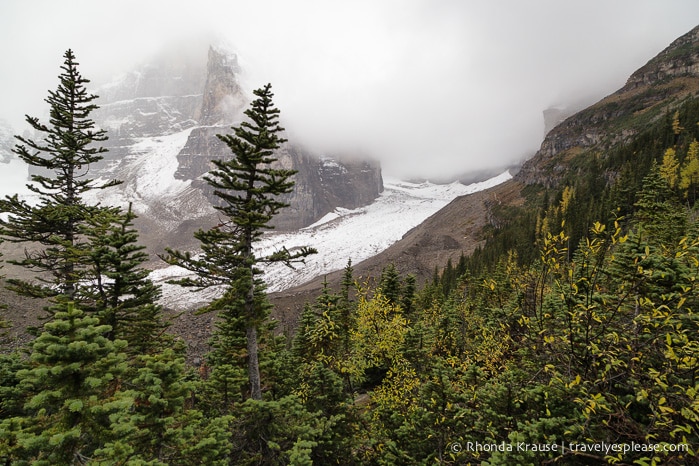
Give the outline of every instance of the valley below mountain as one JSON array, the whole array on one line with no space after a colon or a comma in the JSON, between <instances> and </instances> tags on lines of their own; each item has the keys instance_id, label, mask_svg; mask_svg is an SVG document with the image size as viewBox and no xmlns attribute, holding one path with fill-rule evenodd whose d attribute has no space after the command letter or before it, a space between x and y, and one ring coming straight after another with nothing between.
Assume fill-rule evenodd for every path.
<instances>
[{"instance_id":1,"label":"valley below mountain","mask_svg":"<svg viewBox=\"0 0 699 466\"><path fill-rule=\"evenodd\" d=\"M231 132L230 127L239 123L250 97L240 84L241 69L234 52L224 46L200 46L193 45L178 52L166 49L147 64L121 75L97 90L100 97L94 120L108 132L105 157L89 171L99 184L120 179L121 185L88 193L86 202L132 208L138 216L134 224L150 257L151 279L163 289L161 303L174 317L174 329L191 347L189 353L203 355L213 324L212 316L193 316L192 311L217 295L215 289L196 294L166 282L183 275L183 271L166 265L157 257L167 247L197 252L199 245L192 233L217 224L220 220L215 208L217 200L203 178L213 166L210 160L230 157L229 150L215 135ZM381 253L455 198L488 189L512 178L508 170L494 176L492 170L462 176L469 184L414 182L391 179L384 181L378 161L344 151L341 155L314 153L291 141L279 149L277 166L296 170L294 191L282 199L289 204L273 221L275 227L258 246L260 251L311 245L320 251L294 270L282 265L266 271L265 278L271 293L278 294L341 270L349 261L357 265ZM2 162L6 173L15 172L0 188L2 196L16 194L33 204L37 196L25 187L31 174L42 172L28 168L10 152L14 143L10 127L2 126ZM9 295L5 301L12 303L9 319L16 324L10 332L17 345L29 340L25 328L40 325L37 302ZM445 256L437 250L444 248L452 255L461 252L462 235L440 235L426 251L434 251L429 267L434 269ZM0 248L8 260L22 256L23 251L6 242ZM27 271L8 265L5 271L28 278ZM294 327L299 307L291 315L285 311ZM2 296L11 294L3 289Z\"/></svg>"},{"instance_id":2,"label":"valley below mountain","mask_svg":"<svg viewBox=\"0 0 699 466\"><path fill-rule=\"evenodd\" d=\"M244 63L233 49L220 42L188 40L172 45L93 92L72 49L64 52L57 90L48 92L49 115L25 118L30 130L16 131L0 120L0 464L310 465L445 464L699 464L699 154L699 25L673 42L595 103L552 105L554 75L527 53L515 58L502 52L532 50L561 67L560 54L577 60L578 41L605 38L596 27L575 37L555 31L551 20L562 20L551 5L542 12L546 47L534 47L501 13L518 12L514 3L498 7L492 35L462 27L437 49L425 37L450 11L477 12L471 7L437 11L426 1L417 22L391 9L391 39L402 42L397 26L409 26L408 54L399 57L386 47L376 63L357 44L371 39L371 49L383 48L377 36L358 37L351 28L367 24L335 6L311 12L310 19L341 30L308 35L310 46L332 44L336 34L352 41L337 52L358 55L351 70L335 66L348 58L323 55L324 47L295 48L279 66L280 99L270 83L250 91ZM301 31L295 3L290 10L266 10L250 28L261 45L276 46L256 59L279 60L279 45ZM487 62L447 43L456 38L479 39ZM491 88L458 73L468 69L504 85ZM296 78L311 84L318 101L291 85ZM530 71L548 96L534 100ZM320 58L316 68L299 60L309 50ZM537 152L527 141L533 127L541 143ZM626 22L641 5L622 7ZM614 34L624 34L629 25L614 22ZM348 107L330 97L339 88ZM530 26L523 15L511 16L520 25Z\"/></svg>"},{"instance_id":3,"label":"valley below mountain","mask_svg":"<svg viewBox=\"0 0 699 466\"><path fill-rule=\"evenodd\" d=\"M462 254L468 257L478 248L485 246L490 237L516 250L536 251L534 225L523 226L517 221L524 215L542 215L538 204L543 196L560 199L564 188L575 184L577 179L589 176L586 160L601 160L623 147L628 146L651 127L665 121L669 127L674 112L686 103L691 103L699 94L699 26L675 41L645 65L631 75L622 88L598 102L578 112L566 112L548 109L544 113L548 131L540 149L517 169L512 179L492 188L471 195L458 197L412 230L384 251L354 266L356 276L377 278L388 264L394 264L401 273L416 275L419 284L432 280L450 262L456 264ZM280 319L292 323L304 304L319 294L325 280L337 290L342 277L340 271L272 295ZM620 168L610 168L597 175L598 188L612 186L621 174ZM586 218L581 211L569 215L582 223L575 227L586 233L596 219ZM595 203L600 201L596 199L585 202ZM582 209L584 205L576 205L576 209ZM659 154L666 149L658 147ZM611 212L601 212L607 217Z\"/></svg>"},{"instance_id":4,"label":"valley below mountain","mask_svg":"<svg viewBox=\"0 0 699 466\"><path fill-rule=\"evenodd\" d=\"M265 279L275 308L273 315L286 330L294 329L304 305L315 298L325 282L336 289L344 267L350 260L359 281L376 279L387 264L393 264L401 274L414 274L421 285L430 280L449 262L456 263L462 255L467 257L510 223L512 213L525 204L530 193L559 186L578 168L570 162L582 153L601 153L632 140L650 123L667 117L680 103L696 95L699 55L695 51L699 28L682 37L630 77L624 88L593 105L562 120L549 131L538 152L520 168L481 182L441 184L384 179L378 162L368 159L313 154L297 145L287 144L280 150L280 166L297 170L295 191L285 200L291 204L276 221L276 228L258 245L260 251L309 245L320 251L295 269L280 267L266 271ZM166 246L197 252L193 231L216 223L215 198L203 180L212 159L227 157L226 150L214 134L224 133L240 119L248 98L238 82L239 67L234 53L222 47L210 47L204 60L201 47L175 59L167 52L147 66L126 74L100 90L102 97L97 121L109 130L108 155L96 169L100 180L121 179L124 184L98 193L89 201L124 206L131 204L139 217L135 225L150 255L151 278L164 288L161 303L175 315L174 330L192 345L194 354L203 354L214 322L212 316L194 316L191 311L216 296L216 289L197 294L166 283L187 273L166 265L156 257ZM23 323L36 320L28 309L34 305L11 298L17 311L11 320ZM20 176L2 186L3 195L16 192L31 199ZM22 171L19 162L6 152L9 144L5 136L3 161L8 169ZM19 252L6 245L2 245L8 259ZM608 171L603 176L611 182L619 173ZM556 118L549 109L543 116Z\"/></svg>"}]
</instances>

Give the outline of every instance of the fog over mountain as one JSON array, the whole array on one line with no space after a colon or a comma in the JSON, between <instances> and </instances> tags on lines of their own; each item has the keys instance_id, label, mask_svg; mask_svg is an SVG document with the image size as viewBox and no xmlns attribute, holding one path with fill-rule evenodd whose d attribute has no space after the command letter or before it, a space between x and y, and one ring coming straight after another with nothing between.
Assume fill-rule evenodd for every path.
<instances>
[{"instance_id":1,"label":"fog over mountain","mask_svg":"<svg viewBox=\"0 0 699 466\"><path fill-rule=\"evenodd\" d=\"M271 81L288 132L286 136L314 147L317 151L345 149L381 158L385 173L406 177L443 177L515 163L530 155L540 146L544 131L543 111L549 108L580 108L623 86L626 77L674 39L694 27L699 16L699 3L693 0L588 2L454 1L399 0L343 2L299 1L205 1L93 2L84 0L34 1L4 0L0 5L0 45L5 65L0 78L0 117L10 122L16 132L24 131L23 114L43 116L47 89L54 89L64 50L74 49L84 75L93 80L94 88L156 55L163 46L179 41L183 49L215 36L228 41L238 54L247 91Z\"/></svg>"}]
</instances>

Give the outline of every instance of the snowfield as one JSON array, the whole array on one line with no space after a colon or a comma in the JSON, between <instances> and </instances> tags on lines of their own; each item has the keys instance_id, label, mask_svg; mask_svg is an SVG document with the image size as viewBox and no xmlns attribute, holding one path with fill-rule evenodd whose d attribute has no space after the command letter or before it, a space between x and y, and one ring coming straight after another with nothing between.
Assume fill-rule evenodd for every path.
<instances>
[{"instance_id":1,"label":"snowfield","mask_svg":"<svg viewBox=\"0 0 699 466\"><path fill-rule=\"evenodd\" d=\"M456 182L451 184L413 183L388 178L384 180L384 192L370 205L353 210L338 208L315 223L296 232L268 232L256 248L258 255L267 255L285 246L290 250L304 246L310 246L318 249L318 254L308 257L305 264L300 264L293 269L279 264L274 264L266 268L264 277L270 292L280 291L306 282L314 278L345 267L349 259L356 264L381 252L402 238L406 233L458 197L493 187L510 179L512 175L508 171L483 182L466 185ZM207 302L216 296L216 290L193 292L175 285L169 285L165 281L187 275L188 271L176 266L171 266L151 272L151 280L163 285L162 304L175 309L190 309Z\"/></svg>"}]
</instances>

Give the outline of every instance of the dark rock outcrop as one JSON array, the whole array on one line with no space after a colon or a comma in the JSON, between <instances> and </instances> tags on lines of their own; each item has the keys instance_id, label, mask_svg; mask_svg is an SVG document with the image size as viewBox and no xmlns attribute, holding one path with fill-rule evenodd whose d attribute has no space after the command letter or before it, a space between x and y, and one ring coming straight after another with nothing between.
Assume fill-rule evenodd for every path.
<instances>
[{"instance_id":1,"label":"dark rock outcrop","mask_svg":"<svg viewBox=\"0 0 699 466\"><path fill-rule=\"evenodd\" d=\"M277 229L288 230L299 229L314 222L337 207L352 209L371 203L384 190L379 163L375 161L349 158L343 159L316 156L300 146L285 143L276 154L278 158L277 167L296 170L294 191L282 198L289 205L274 218L273 223ZM206 182L200 178L214 167L210 160L223 159L231 156L230 149L215 136L218 134L230 132L230 128L214 127L198 127L193 129L185 146L178 155L179 166L175 175L178 179L193 180L193 186L201 190L214 206L218 199Z\"/></svg>"},{"instance_id":2,"label":"dark rock outcrop","mask_svg":"<svg viewBox=\"0 0 699 466\"><path fill-rule=\"evenodd\" d=\"M699 26L674 41L665 49L630 76L625 85L619 92L628 92L646 86L653 86L677 78L692 76L699 76Z\"/></svg>"},{"instance_id":3,"label":"dark rock outcrop","mask_svg":"<svg viewBox=\"0 0 699 466\"><path fill-rule=\"evenodd\" d=\"M278 229L296 229L314 222L337 207L352 209L371 203L384 188L379 164L373 161L348 159L342 160L313 156L299 147L286 145L282 153L289 159L289 168L299 171L295 176L295 190L284 199L291 207L285 208L273 222Z\"/></svg>"}]
</instances>

